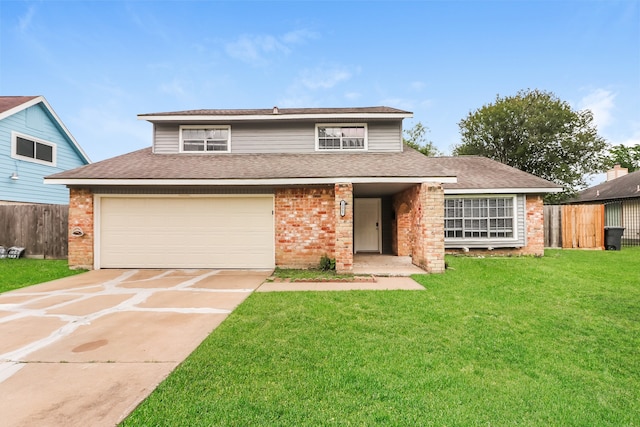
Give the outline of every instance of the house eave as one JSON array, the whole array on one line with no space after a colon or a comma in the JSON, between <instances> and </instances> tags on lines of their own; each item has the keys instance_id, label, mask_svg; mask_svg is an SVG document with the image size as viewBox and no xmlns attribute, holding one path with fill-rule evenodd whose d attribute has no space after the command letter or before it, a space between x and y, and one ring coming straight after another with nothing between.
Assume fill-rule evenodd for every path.
<instances>
[{"instance_id":1,"label":"house eave","mask_svg":"<svg viewBox=\"0 0 640 427\"><path fill-rule=\"evenodd\" d=\"M563 192L563 188L548 188L540 187L538 188L492 188L470 189L458 189L444 188L444 195L467 194L532 194L555 193Z\"/></svg>"},{"instance_id":2,"label":"house eave","mask_svg":"<svg viewBox=\"0 0 640 427\"><path fill-rule=\"evenodd\" d=\"M171 122L190 123L213 122L252 121L297 120L326 120L349 119L357 120L376 119L398 119L413 118L413 113L319 113L315 114L276 114L254 115L149 115L137 115L138 120L145 120L151 122Z\"/></svg>"},{"instance_id":3,"label":"house eave","mask_svg":"<svg viewBox=\"0 0 640 427\"><path fill-rule=\"evenodd\" d=\"M456 183L458 178L452 177L327 177L325 178L278 178L256 179L120 179L68 178L44 178L44 184L51 184L73 186L196 186L240 186L311 185L345 183L359 184L370 183L378 183L382 184L393 183L419 184L424 183Z\"/></svg>"}]
</instances>

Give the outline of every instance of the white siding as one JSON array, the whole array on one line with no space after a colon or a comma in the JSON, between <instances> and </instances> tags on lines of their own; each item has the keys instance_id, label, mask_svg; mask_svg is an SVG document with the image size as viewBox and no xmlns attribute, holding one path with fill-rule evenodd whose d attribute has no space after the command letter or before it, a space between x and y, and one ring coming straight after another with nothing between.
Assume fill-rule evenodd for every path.
<instances>
[{"instance_id":1,"label":"white siding","mask_svg":"<svg viewBox=\"0 0 640 427\"><path fill-rule=\"evenodd\" d=\"M402 151L402 127L400 122L374 122L368 124L368 149L372 152L381 152Z\"/></svg>"},{"instance_id":2,"label":"white siding","mask_svg":"<svg viewBox=\"0 0 640 427\"><path fill-rule=\"evenodd\" d=\"M154 125L154 152L160 154L170 154L179 152L179 125L175 124L170 124L160 123Z\"/></svg>"},{"instance_id":3,"label":"white siding","mask_svg":"<svg viewBox=\"0 0 640 427\"><path fill-rule=\"evenodd\" d=\"M231 153L315 153L315 122L293 122L275 121L260 123L231 123ZM402 151L401 121L380 121L368 123L368 144L370 152L381 152ZM170 124L160 123L155 125L154 132L154 152L160 154L179 153L179 124Z\"/></svg>"}]
</instances>

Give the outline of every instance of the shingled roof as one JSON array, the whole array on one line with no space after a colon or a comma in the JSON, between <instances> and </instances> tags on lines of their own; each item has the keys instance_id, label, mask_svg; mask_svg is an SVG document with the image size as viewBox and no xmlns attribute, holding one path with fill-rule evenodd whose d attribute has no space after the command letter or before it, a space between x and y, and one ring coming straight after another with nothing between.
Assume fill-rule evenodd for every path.
<instances>
[{"instance_id":1,"label":"shingled roof","mask_svg":"<svg viewBox=\"0 0 640 427\"><path fill-rule=\"evenodd\" d=\"M411 112L406 111L384 106L377 106L373 107L328 108L282 108L274 107L271 109L205 109L139 114L138 117L145 119L150 117L171 116L268 116L282 116L305 115L316 116L326 114L345 114L349 115L358 114L366 115L385 114L412 115Z\"/></svg>"},{"instance_id":2,"label":"shingled roof","mask_svg":"<svg viewBox=\"0 0 640 427\"><path fill-rule=\"evenodd\" d=\"M614 200L628 198L640 198L640 170L639 170L584 190L578 194L576 198L572 199L570 203L601 201Z\"/></svg>"},{"instance_id":3,"label":"shingled roof","mask_svg":"<svg viewBox=\"0 0 640 427\"><path fill-rule=\"evenodd\" d=\"M39 96L0 96L0 114L10 110L38 97Z\"/></svg>"},{"instance_id":4,"label":"shingled roof","mask_svg":"<svg viewBox=\"0 0 640 427\"><path fill-rule=\"evenodd\" d=\"M389 178L454 177L456 174L444 167L438 158L430 158L406 146L404 152L386 153L323 153L301 154L227 154L209 155L181 153L177 154L153 154L151 148L147 148L75 169L50 176L46 179L63 180L87 179L96 180L144 180L148 179L161 180L192 179L207 180L230 179L276 179L358 177L372 178L379 177Z\"/></svg>"},{"instance_id":5,"label":"shingled roof","mask_svg":"<svg viewBox=\"0 0 640 427\"><path fill-rule=\"evenodd\" d=\"M440 165L455 174L458 179L456 184L442 184L446 192L454 192L458 190L510 190L514 189L523 190L543 190L543 192L561 192L562 187L554 183L491 159L479 156L455 156L453 157L441 157L437 158Z\"/></svg>"}]
</instances>

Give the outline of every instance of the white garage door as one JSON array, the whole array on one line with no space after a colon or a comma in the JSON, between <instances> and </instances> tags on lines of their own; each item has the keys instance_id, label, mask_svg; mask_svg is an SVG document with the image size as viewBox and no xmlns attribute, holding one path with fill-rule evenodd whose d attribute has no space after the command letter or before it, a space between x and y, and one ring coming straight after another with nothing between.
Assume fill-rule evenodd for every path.
<instances>
[{"instance_id":1,"label":"white garage door","mask_svg":"<svg viewBox=\"0 0 640 427\"><path fill-rule=\"evenodd\" d=\"M274 268L274 236L273 197L269 196L241 197L106 197L100 198L99 253L98 263L100 268Z\"/></svg>"}]
</instances>

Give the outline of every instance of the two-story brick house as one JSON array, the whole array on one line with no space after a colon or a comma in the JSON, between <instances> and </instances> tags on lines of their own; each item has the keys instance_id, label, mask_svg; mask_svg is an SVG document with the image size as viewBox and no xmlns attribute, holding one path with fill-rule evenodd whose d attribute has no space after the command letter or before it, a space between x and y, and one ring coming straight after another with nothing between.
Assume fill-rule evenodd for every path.
<instances>
[{"instance_id":1,"label":"two-story brick house","mask_svg":"<svg viewBox=\"0 0 640 427\"><path fill-rule=\"evenodd\" d=\"M402 144L402 121L413 113L387 107L273 109L266 110L199 110L139 115L154 125L152 147L48 177L46 183L68 185L71 195L69 257L70 267L104 268L259 268L316 266L323 254L335 259L338 271L351 271L354 254L366 252L411 255L413 263L432 273L444 271L445 233L445 193L442 185L456 185L456 174L439 159L427 157ZM553 191L554 184L531 176L530 193ZM504 220L498 222L486 221L501 229L486 237L509 237ZM508 209L513 224L527 220L512 207L502 206L502 217ZM521 250L527 238L510 243Z\"/></svg>"}]
</instances>

